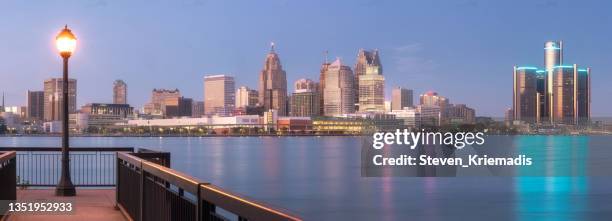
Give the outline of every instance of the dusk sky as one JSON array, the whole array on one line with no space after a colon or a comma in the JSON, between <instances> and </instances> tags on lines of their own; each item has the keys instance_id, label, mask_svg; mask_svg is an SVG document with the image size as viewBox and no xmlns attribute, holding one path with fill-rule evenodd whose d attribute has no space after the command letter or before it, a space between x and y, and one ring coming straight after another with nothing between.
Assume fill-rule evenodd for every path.
<instances>
[{"instance_id":1,"label":"dusk sky","mask_svg":"<svg viewBox=\"0 0 612 221\"><path fill-rule=\"evenodd\" d=\"M393 85L414 89L415 97L429 90L433 90L450 99L451 103L464 103L476 109L478 116L502 116L505 109L511 106L513 64L543 66L544 41L549 40L564 40L564 63L592 67L592 116L612 116L612 26L611 3L604 1L557 1L547 0L501 1L452 0L444 1L392 1L370 0L335 1L298 1L286 0L264 1L208 1L186 0L172 1L150 0L126 1L97 0L85 1L0 1L0 91L5 91L7 106L26 105L26 90L42 90L44 79L61 75L61 60L54 47L54 37L67 23L79 40L76 52L71 60L70 75L78 80L78 106L91 102L112 102L112 81L122 78L128 85L128 102L138 109L149 100L152 88L179 88L183 96L203 100L203 79L205 75L221 73L236 76L236 87L244 85L255 88L270 42L274 42L287 75L288 91L293 91L293 81L302 78L318 79L320 65L324 59L323 52L328 49L330 59L340 58L353 68L358 49L379 49L384 70L388 99Z\"/></svg>"}]
</instances>

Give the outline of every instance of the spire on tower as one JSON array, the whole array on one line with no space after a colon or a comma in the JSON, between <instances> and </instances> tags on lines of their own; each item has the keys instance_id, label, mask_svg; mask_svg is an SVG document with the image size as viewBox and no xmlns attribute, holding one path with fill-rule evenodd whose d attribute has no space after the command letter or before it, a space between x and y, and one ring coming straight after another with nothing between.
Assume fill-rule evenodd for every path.
<instances>
[{"instance_id":1,"label":"spire on tower","mask_svg":"<svg viewBox=\"0 0 612 221\"><path fill-rule=\"evenodd\" d=\"M271 49L270 51L272 52L275 52L275 43L273 42L270 43Z\"/></svg>"},{"instance_id":2,"label":"spire on tower","mask_svg":"<svg viewBox=\"0 0 612 221\"><path fill-rule=\"evenodd\" d=\"M328 64L328 50L325 50L324 53L324 64Z\"/></svg>"}]
</instances>

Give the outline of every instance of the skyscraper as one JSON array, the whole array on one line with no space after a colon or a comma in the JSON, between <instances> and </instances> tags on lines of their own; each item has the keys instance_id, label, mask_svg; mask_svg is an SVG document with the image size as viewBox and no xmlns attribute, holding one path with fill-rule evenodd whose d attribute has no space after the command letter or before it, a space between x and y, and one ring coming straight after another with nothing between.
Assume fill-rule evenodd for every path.
<instances>
[{"instance_id":1,"label":"skyscraper","mask_svg":"<svg viewBox=\"0 0 612 221\"><path fill-rule=\"evenodd\" d=\"M327 51L326 54L326 58L324 62L322 64L320 70L319 82L318 87L320 101L319 105L320 109L320 115L324 115L324 100L325 76L326 73L330 64L331 63L327 62Z\"/></svg>"},{"instance_id":2,"label":"skyscraper","mask_svg":"<svg viewBox=\"0 0 612 221\"><path fill-rule=\"evenodd\" d=\"M400 87L395 87L392 91L391 110L401 110L405 107L413 107L413 91L409 89L407 89Z\"/></svg>"},{"instance_id":3,"label":"skyscraper","mask_svg":"<svg viewBox=\"0 0 612 221\"><path fill-rule=\"evenodd\" d=\"M33 120L43 120L44 118L44 91L29 91L28 89L27 94L27 118Z\"/></svg>"},{"instance_id":4,"label":"skyscraper","mask_svg":"<svg viewBox=\"0 0 612 221\"><path fill-rule=\"evenodd\" d=\"M513 83L514 87L513 92L513 119L530 123L537 123L540 109L539 102L540 95L537 90L538 77L538 69L534 67L519 67L515 66L514 68Z\"/></svg>"},{"instance_id":5,"label":"skyscraper","mask_svg":"<svg viewBox=\"0 0 612 221\"><path fill-rule=\"evenodd\" d=\"M259 95L257 90L253 90L245 86L242 86L237 89L236 88L235 97L235 106L236 108L240 108L253 107L257 105L259 97L258 98Z\"/></svg>"},{"instance_id":6,"label":"skyscraper","mask_svg":"<svg viewBox=\"0 0 612 221\"><path fill-rule=\"evenodd\" d=\"M319 103L320 101L316 83L309 79L300 79L295 82L295 90L291 97L290 106L291 104L290 113L291 116L304 117L318 116L320 114L320 110Z\"/></svg>"},{"instance_id":7,"label":"skyscraper","mask_svg":"<svg viewBox=\"0 0 612 221\"><path fill-rule=\"evenodd\" d=\"M552 73L552 89L551 112L550 117L553 124L581 124L588 123L590 116L590 69L579 69L575 63L574 65L563 65L554 67Z\"/></svg>"},{"instance_id":8,"label":"skyscraper","mask_svg":"<svg viewBox=\"0 0 612 221\"><path fill-rule=\"evenodd\" d=\"M44 121L57 121L62 120L62 102L64 102L62 85L64 80L61 78L51 78L44 81ZM68 79L68 99L69 113L74 113L76 110L77 81L74 79Z\"/></svg>"},{"instance_id":9,"label":"skyscraper","mask_svg":"<svg viewBox=\"0 0 612 221\"><path fill-rule=\"evenodd\" d=\"M205 114L210 115L215 115L228 116L233 112L235 103L235 82L233 77L226 75L212 75L204 77L204 96Z\"/></svg>"},{"instance_id":10,"label":"skyscraper","mask_svg":"<svg viewBox=\"0 0 612 221\"><path fill-rule=\"evenodd\" d=\"M568 124L566 125L586 124L590 122L590 110L591 94L590 90L591 72L590 68L579 68L577 64L571 65L564 65L563 60L563 41L546 41L544 51L544 70L539 70L534 67L515 67L514 73L513 104L513 118L520 121L533 123Z\"/></svg>"},{"instance_id":11,"label":"skyscraper","mask_svg":"<svg viewBox=\"0 0 612 221\"><path fill-rule=\"evenodd\" d=\"M127 104L127 84L122 80L116 80L113 84L113 103L116 104Z\"/></svg>"},{"instance_id":12,"label":"skyscraper","mask_svg":"<svg viewBox=\"0 0 612 221\"><path fill-rule=\"evenodd\" d=\"M286 73L283 69L278 55L275 51L273 42L271 45L271 49L266 58L263 69L260 73L259 78L259 105L263 106L265 112L271 109L278 110L278 116L286 116L287 114L286 106L287 98L287 86Z\"/></svg>"},{"instance_id":13,"label":"skyscraper","mask_svg":"<svg viewBox=\"0 0 612 221\"><path fill-rule=\"evenodd\" d=\"M354 78L353 73L350 67L343 65L340 59L336 59L333 63L329 65L325 75L325 85L323 89L325 98L324 99L324 116L330 116L353 113L355 112L354 91Z\"/></svg>"},{"instance_id":14,"label":"skyscraper","mask_svg":"<svg viewBox=\"0 0 612 221\"><path fill-rule=\"evenodd\" d=\"M372 111L377 112L384 112L384 83L383 70L380 61L378 50L369 51L360 48L355 66L355 72L354 89L356 106L356 110L363 112L368 112Z\"/></svg>"}]
</instances>

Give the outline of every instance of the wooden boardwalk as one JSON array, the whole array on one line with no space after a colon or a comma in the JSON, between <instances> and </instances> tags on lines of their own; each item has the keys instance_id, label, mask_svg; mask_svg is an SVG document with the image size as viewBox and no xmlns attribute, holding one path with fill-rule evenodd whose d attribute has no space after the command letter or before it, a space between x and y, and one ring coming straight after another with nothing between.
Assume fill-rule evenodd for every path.
<instances>
[{"instance_id":1,"label":"wooden boardwalk","mask_svg":"<svg viewBox=\"0 0 612 221\"><path fill-rule=\"evenodd\" d=\"M14 221L27 221L31 220L52 221L122 221L127 220L120 211L115 208L115 189L77 189L77 196L73 197L59 197L54 195L54 189L27 189L27 190L17 190L17 198L19 202L73 202L74 212L69 214L12 214L5 220Z\"/></svg>"}]
</instances>

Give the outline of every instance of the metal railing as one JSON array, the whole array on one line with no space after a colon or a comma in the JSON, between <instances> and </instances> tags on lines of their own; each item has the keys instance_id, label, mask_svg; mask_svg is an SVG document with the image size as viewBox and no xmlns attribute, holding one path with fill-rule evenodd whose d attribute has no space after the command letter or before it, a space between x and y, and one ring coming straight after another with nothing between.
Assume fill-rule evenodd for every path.
<instances>
[{"instance_id":1,"label":"metal railing","mask_svg":"<svg viewBox=\"0 0 612 221\"><path fill-rule=\"evenodd\" d=\"M115 152L133 152L135 148L127 147L95 148L84 147L70 147L70 168L72 181L76 187L107 187L115 186L116 182L116 156ZM28 187L28 186L45 187L57 186L61 173L61 148L57 147L19 147L15 148L9 147L2 147L0 151L16 151L16 176L17 186Z\"/></svg>"},{"instance_id":2,"label":"metal railing","mask_svg":"<svg viewBox=\"0 0 612 221\"><path fill-rule=\"evenodd\" d=\"M117 178L116 199L118 207L133 220L138 221L145 220L149 221L188 220L206 221L229 220L264 220L268 221L285 220L302 220L289 213L240 196L167 167L139 157L135 154L117 152Z\"/></svg>"},{"instance_id":3,"label":"metal railing","mask_svg":"<svg viewBox=\"0 0 612 221\"><path fill-rule=\"evenodd\" d=\"M16 154L13 150L8 152L0 152L0 200L5 201L16 201ZM3 202L0 206L0 218L4 215L8 208Z\"/></svg>"}]
</instances>

